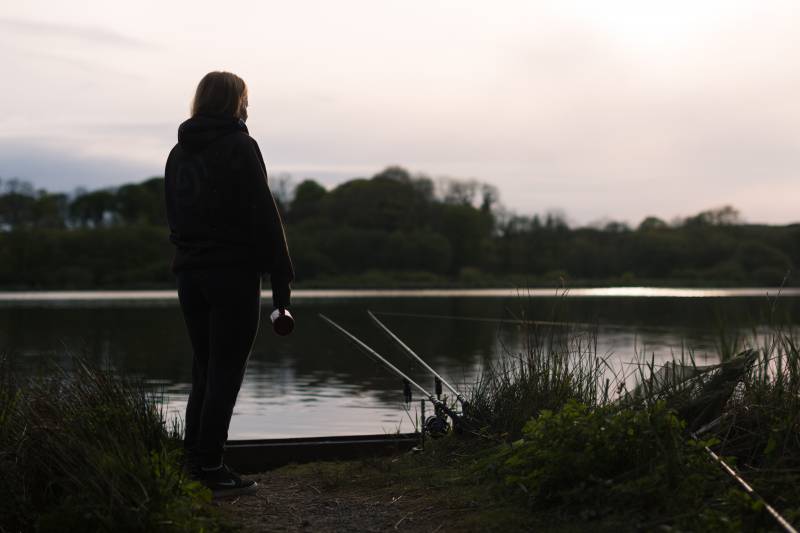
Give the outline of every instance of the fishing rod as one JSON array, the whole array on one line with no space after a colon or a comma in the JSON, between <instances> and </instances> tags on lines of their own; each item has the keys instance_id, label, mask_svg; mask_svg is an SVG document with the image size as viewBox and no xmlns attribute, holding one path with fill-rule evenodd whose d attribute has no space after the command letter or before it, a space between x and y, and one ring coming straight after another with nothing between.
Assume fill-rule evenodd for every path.
<instances>
[{"instance_id":1,"label":"fishing rod","mask_svg":"<svg viewBox=\"0 0 800 533\"><path fill-rule=\"evenodd\" d=\"M719 465L723 470L745 490L748 495L754 499L763 503L765 509L768 513L781 527L786 533L798 533L798 531L773 507L731 466L721 457L712 450L708 445L704 445L703 447L713 461ZM699 442L698 433L720 420L717 419L695 433L691 433L692 438Z\"/></svg>"},{"instance_id":2,"label":"fishing rod","mask_svg":"<svg viewBox=\"0 0 800 533\"><path fill-rule=\"evenodd\" d=\"M629 329L632 325L606 323L574 322L560 321L513 319L472 316L462 316L438 314L412 313L404 312L380 311L375 314L387 316L394 316L411 318L453 320L477 322L496 324L504 324L526 326L560 327L567 328L592 329L596 328L611 329ZM666 331L671 330L671 327L648 325L643 327L649 330L661 330ZM688 328L698 330L700 328Z\"/></svg>"},{"instance_id":3,"label":"fishing rod","mask_svg":"<svg viewBox=\"0 0 800 533\"><path fill-rule=\"evenodd\" d=\"M435 386L437 398L441 397L441 386L443 384L456 395L457 400L461 403L463 410L467 403L466 398L459 392L419 356L369 310L366 311L369 316L389 337L395 341L415 360L431 373L435 378Z\"/></svg>"},{"instance_id":4,"label":"fishing rod","mask_svg":"<svg viewBox=\"0 0 800 533\"><path fill-rule=\"evenodd\" d=\"M432 433L445 433L447 428L447 423L441 413L445 414L451 418L455 426L460 426L462 423L461 415L455 412L443 402L420 385L369 346L338 324L320 312L319 316L335 329L342 333L366 353L384 365L404 380L404 392L407 402L410 401L411 394L410 386L413 386L423 393L434 406L436 415L434 420L427 419L424 424Z\"/></svg>"},{"instance_id":5,"label":"fishing rod","mask_svg":"<svg viewBox=\"0 0 800 533\"><path fill-rule=\"evenodd\" d=\"M741 486L750 497L762 503L767 512L786 533L798 533L798 531L747 482L735 468L719 455L713 451L709 445L704 443L703 448L713 462L714 462L737 483ZM720 425L727 415L723 413L722 415L709 422L695 431L692 431L688 434L697 442L701 442L699 436ZM742 372L751 367L753 363L758 356L758 351L754 350L746 350L736 357L743 357L742 362ZM735 359L726 363L722 363L716 366L722 368L724 364L735 363L738 361ZM741 374L737 381L741 378Z\"/></svg>"},{"instance_id":6,"label":"fishing rod","mask_svg":"<svg viewBox=\"0 0 800 533\"><path fill-rule=\"evenodd\" d=\"M534 325L564 327L593 327L597 324L574 322L568 322L533 320L508 319L484 317L462 316L434 314L416 313L399 312L381 311L376 314L388 316L395 316L413 318L422 318L441 319L493 323L502 323L518 325Z\"/></svg>"}]
</instances>

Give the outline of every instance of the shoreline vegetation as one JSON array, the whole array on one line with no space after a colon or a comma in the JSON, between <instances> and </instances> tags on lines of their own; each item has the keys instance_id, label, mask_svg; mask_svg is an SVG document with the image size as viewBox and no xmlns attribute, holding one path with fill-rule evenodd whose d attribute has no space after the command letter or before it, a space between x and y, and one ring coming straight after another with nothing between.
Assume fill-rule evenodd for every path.
<instances>
[{"instance_id":1,"label":"shoreline vegetation","mask_svg":"<svg viewBox=\"0 0 800 533\"><path fill-rule=\"evenodd\" d=\"M680 354L674 365L658 368L643 354L633 376L611 367L609 360L598 354L592 329L521 325L522 348L486 368L468 393L472 426L466 433L426 440L423 452L386 458L301 465L255 475L262 487L257 496L213 503L207 490L187 479L180 466L180 427L167 425L156 398L134 382L74 360L70 368L21 382L4 365L0 374L0 531L81 529L87 531L359 530L458 531L581 531L590 528L599 531L774 531L778 527L764 509L764 502L745 493L708 455L706 446L724 458L793 525L800 524L800 344L796 325L783 321L751 338L721 336L718 351L722 364L707 368L695 367L691 353ZM564 310L553 309L553 318L564 320Z\"/></svg>"},{"instance_id":2,"label":"shoreline vegetation","mask_svg":"<svg viewBox=\"0 0 800 533\"><path fill-rule=\"evenodd\" d=\"M297 268L297 288L420 288L514 286L699 286L722 287L800 285L796 276L788 276L800 263L800 224L773 226L744 223L735 209L728 206L706 210L688 218L666 221L650 215L633 228L623 221L604 220L582 227L570 227L565 214L555 211L525 217L503 208L496 188L487 183L413 175L400 167L390 167L369 178L354 178L328 190L310 178L295 184L282 177L272 180L272 190L284 218L292 256ZM155 289L175 286L169 265L173 252L165 220L162 177L154 177L142 182L91 191L77 190L70 194L50 192L15 179L0 179L0 290L63 289Z\"/></svg>"},{"instance_id":3,"label":"shoreline vegetation","mask_svg":"<svg viewBox=\"0 0 800 533\"><path fill-rule=\"evenodd\" d=\"M54 368L52 373L21 381L10 371L8 358L0 359L0 531L219 531L228 529L215 508L210 505L211 496L207 489L188 479L181 466L180 427L176 424L168 425L156 397L148 393L141 384L117 375L110 369L91 367L78 358L72 359L69 368Z\"/></svg>"}]
</instances>

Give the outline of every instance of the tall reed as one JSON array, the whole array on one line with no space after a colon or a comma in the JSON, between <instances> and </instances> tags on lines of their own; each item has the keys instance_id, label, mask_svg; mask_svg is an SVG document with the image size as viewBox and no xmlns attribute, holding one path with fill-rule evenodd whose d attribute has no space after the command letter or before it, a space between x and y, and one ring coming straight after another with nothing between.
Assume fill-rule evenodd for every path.
<instances>
[{"instance_id":1,"label":"tall reed","mask_svg":"<svg viewBox=\"0 0 800 533\"><path fill-rule=\"evenodd\" d=\"M207 490L187 477L180 465L179 427L168 427L157 398L146 392L143 385L97 369L77 359L71 370L59 369L47 377L18 380L9 372L7 361L0 362L0 461L0 531L34 530L51 531L211 531L222 529L221 521L209 504L210 496Z\"/></svg>"},{"instance_id":2,"label":"tall reed","mask_svg":"<svg viewBox=\"0 0 800 533\"><path fill-rule=\"evenodd\" d=\"M597 354L597 335L595 329L558 322L560 308L556 307L552 310L550 319L545 323L528 319L529 313L524 309L515 316L522 341L520 349L516 352L506 348L505 354L495 362L487 364L471 389L469 398L470 414L490 432L514 438L519 436L525 423L543 410L554 410L573 400L592 407L606 403L609 399L611 383L606 378L606 357Z\"/></svg>"},{"instance_id":3,"label":"tall reed","mask_svg":"<svg viewBox=\"0 0 800 533\"><path fill-rule=\"evenodd\" d=\"M758 359L731 400L720 434L722 438L721 448L726 453L737 456L742 463L757 468L782 469L800 469L800 343L797 330L790 327L777 327L750 340L753 345L759 345Z\"/></svg>"}]
</instances>

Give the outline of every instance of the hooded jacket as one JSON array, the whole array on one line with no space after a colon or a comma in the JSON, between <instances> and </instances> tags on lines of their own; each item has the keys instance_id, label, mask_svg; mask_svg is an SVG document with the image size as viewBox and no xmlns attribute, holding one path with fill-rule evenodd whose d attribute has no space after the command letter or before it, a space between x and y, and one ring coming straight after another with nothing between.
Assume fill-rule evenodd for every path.
<instances>
[{"instance_id":1,"label":"hooded jacket","mask_svg":"<svg viewBox=\"0 0 800 533\"><path fill-rule=\"evenodd\" d=\"M245 267L270 274L274 307L287 307L290 302L290 285L294 275L281 218L268 185L266 167L256 141L251 137L243 121L232 117L197 115L180 124L178 132L178 142L168 156L165 172L165 199L171 242L177 247L171 269L176 273L186 270L219 267Z\"/></svg>"}]
</instances>

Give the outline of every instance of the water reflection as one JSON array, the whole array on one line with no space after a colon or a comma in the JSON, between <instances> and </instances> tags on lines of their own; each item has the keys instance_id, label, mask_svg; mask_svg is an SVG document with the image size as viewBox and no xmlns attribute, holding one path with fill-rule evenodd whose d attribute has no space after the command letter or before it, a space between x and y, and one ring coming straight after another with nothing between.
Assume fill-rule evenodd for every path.
<instances>
[{"instance_id":1,"label":"water reflection","mask_svg":"<svg viewBox=\"0 0 800 533\"><path fill-rule=\"evenodd\" d=\"M436 315L450 318L385 315L380 318L442 374L457 386L471 383L484 365L505 351L515 353L522 349L521 331L516 324L456 319L457 317L556 320L596 324L598 354L608 354L632 380L628 362L646 355L658 364L690 350L701 364L715 361L717 336L775 320L774 300L750 298L544 298L426 297L384 298L297 298L293 311L297 319L296 331L288 338L277 337L262 323L231 426L232 437L243 438L327 435L403 431L412 429L402 405L401 381L356 350L353 345L323 323L316 314L325 313L372 346L423 385L432 387L432 378L406 358L369 320L365 311ZM9 354L13 367L27 375L48 371L48 361L54 358L68 365L68 354L80 354L97 363L110 364L124 373L137 375L164 392L168 407L174 414L182 411L189 391L191 351L179 308L170 300L119 305L119 301L85 300L91 305L5 305L0 307L0 351ZM777 308L778 317L797 316L799 298L783 298Z\"/></svg>"},{"instance_id":2,"label":"water reflection","mask_svg":"<svg viewBox=\"0 0 800 533\"><path fill-rule=\"evenodd\" d=\"M800 297L800 287L783 288L771 287L736 288L608 287L588 288L574 288L566 290L509 288L505 289L430 289L414 290L368 289L362 290L340 289L309 289L293 291L293 299L373 299L394 298L551 298L555 296L570 298L755 298ZM0 303L11 304L40 303L66 303L72 306L76 303L119 302L125 303L162 301L169 302L178 301L175 290L151 290L101 291L28 291L0 292ZM262 294L266 299L272 295L266 290Z\"/></svg>"}]
</instances>

